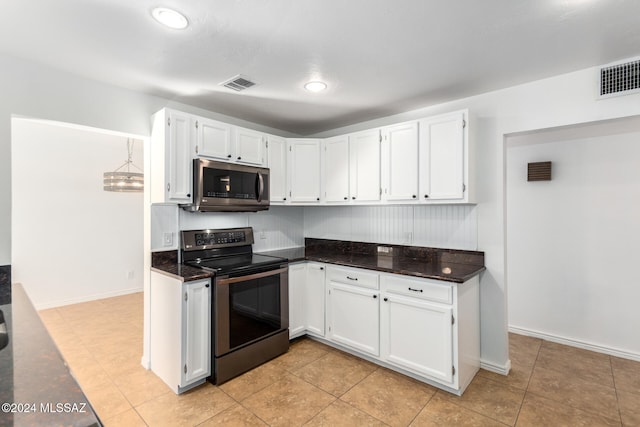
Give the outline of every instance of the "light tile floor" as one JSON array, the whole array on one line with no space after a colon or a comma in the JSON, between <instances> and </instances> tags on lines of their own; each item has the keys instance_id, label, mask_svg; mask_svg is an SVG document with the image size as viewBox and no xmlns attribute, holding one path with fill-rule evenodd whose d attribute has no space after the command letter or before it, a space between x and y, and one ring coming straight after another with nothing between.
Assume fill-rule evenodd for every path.
<instances>
[{"instance_id":1,"label":"light tile floor","mask_svg":"<svg viewBox=\"0 0 640 427\"><path fill-rule=\"evenodd\" d=\"M344 353L309 339L301 339L292 344L289 352L219 387L207 383L178 397L155 375L141 367L143 310L142 293L123 296L41 311L40 315L74 374L102 420L108 426L302 426L615 426L640 426L640 363L518 335L510 334L510 352L512 371L508 377L481 370L461 398Z\"/></svg>"}]
</instances>

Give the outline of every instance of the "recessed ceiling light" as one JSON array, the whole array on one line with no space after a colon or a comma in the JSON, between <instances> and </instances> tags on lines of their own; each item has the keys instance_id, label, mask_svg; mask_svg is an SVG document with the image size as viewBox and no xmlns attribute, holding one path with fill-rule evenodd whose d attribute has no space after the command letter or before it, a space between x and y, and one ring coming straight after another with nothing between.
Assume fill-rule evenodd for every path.
<instances>
[{"instance_id":1,"label":"recessed ceiling light","mask_svg":"<svg viewBox=\"0 0 640 427\"><path fill-rule=\"evenodd\" d=\"M326 89L327 88L327 84L323 82L319 81L311 81L313 82L309 82L304 85L305 89L312 92L320 92Z\"/></svg>"},{"instance_id":2,"label":"recessed ceiling light","mask_svg":"<svg viewBox=\"0 0 640 427\"><path fill-rule=\"evenodd\" d=\"M154 9L153 9L151 13L154 19L155 19L160 23L170 28L175 29L185 29L188 25L188 21L186 17L180 13L174 10L166 8L159 7Z\"/></svg>"}]
</instances>

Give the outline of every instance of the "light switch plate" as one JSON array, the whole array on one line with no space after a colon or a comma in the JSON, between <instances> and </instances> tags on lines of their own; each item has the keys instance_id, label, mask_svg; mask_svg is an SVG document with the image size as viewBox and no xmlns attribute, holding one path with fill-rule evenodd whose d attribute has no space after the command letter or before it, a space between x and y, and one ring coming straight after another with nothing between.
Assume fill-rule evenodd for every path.
<instances>
[{"instance_id":1,"label":"light switch plate","mask_svg":"<svg viewBox=\"0 0 640 427\"><path fill-rule=\"evenodd\" d=\"M173 233L171 232L166 232L164 233L163 234L163 244L165 247L168 246L172 246L173 244Z\"/></svg>"}]
</instances>

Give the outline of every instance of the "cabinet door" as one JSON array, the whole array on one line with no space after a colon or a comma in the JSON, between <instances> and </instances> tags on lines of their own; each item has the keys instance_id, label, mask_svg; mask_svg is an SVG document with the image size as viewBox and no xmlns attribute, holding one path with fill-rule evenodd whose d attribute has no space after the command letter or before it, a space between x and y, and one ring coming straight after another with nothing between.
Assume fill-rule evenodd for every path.
<instances>
[{"instance_id":1,"label":"cabinet door","mask_svg":"<svg viewBox=\"0 0 640 427\"><path fill-rule=\"evenodd\" d=\"M188 282L183 285L183 336L182 343L184 364L181 368L183 375L183 387L197 380L209 376L211 356L210 347L210 326L211 322L210 313L211 296L210 280L204 280L195 282Z\"/></svg>"},{"instance_id":2,"label":"cabinet door","mask_svg":"<svg viewBox=\"0 0 640 427\"><path fill-rule=\"evenodd\" d=\"M287 200L286 194L287 174L287 152L285 139L273 136L269 136L267 142L267 165L270 170L270 203L281 203Z\"/></svg>"},{"instance_id":3,"label":"cabinet door","mask_svg":"<svg viewBox=\"0 0 640 427\"><path fill-rule=\"evenodd\" d=\"M324 169L323 174L325 197L325 202L347 202L349 199L349 145L347 136L341 136L324 140Z\"/></svg>"},{"instance_id":4,"label":"cabinet door","mask_svg":"<svg viewBox=\"0 0 640 427\"><path fill-rule=\"evenodd\" d=\"M379 130L373 130L349 135L350 189L350 196L353 201L358 202L375 201L380 200L380 134Z\"/></svg>"},{"instance_id":5,"label":"cabinet door","mask_svg":"<svg viewBox=\"0 0 640 427\"><path fill-rule=\"evenodd\" d=\"M192 119L189 115L177 112L170 112L167 124L168 148L165 160L166 175L168 179L166 190L168 201L187 202L191 201L191 174L192 166L191 147L195 126Z\"/></svg>"},{"instance_id":6,"label":"cabinet door","mask_svg":"<svg viewBox=\"0 0 640 427\"><path fill-rule=\"evenodd\" d=\"M427 376L441 382L449 383L453 382L453 340L452 307L448 305L434 304L422 300L383 293L381 305L381 326L382 358L388 362L416 373Z\"/></svg>"},{"instance_id":7,"label":"cabinet door","mask_svg":"<svg viewBox=\"0 0 640 427\"><path fill-rule=\"evenodd\" d=\"M306 284L306 267L305 263L289 264L288 274L289 300L289 339L302 335L306 328L305 315L306 309L305 304L306 296L305 292Z\"/></svg>"},{"instance_id":8,"label":"cabinet door","mask_svg":"<svg viewBox=\"0 0 640 427\"><path fill-rule=\"evenodd\" d=\"M317 203L320 199L320 141L315 139L294 139L288 141L289 145L289 160L287 164L290 170L289 179L289 194L291 202L310 202Z\"/></svg>"},{"instance_id":9,"label":"cabinet door","mask_svg":"<svg viewBox=\"0 0 640 427\"><path fill-rule=\"evenodd\" d=\"M465 124L464 113L460 112L431 119L427 119L420 122L420 195L423 200L464 200L464 128Z\"/></svg>"},{"instance_id":10,"label":"cabinet door","mask_svg":"<svg viewBox=\"0 0 640 427\"><path fill-rule=\"evenodd\" d=\"M199 118L197 122L197 140L194 152L197 156L208 157L221 160L230 160L232 157L232 152L231 125L207 119Z\"/></svg>"},{"instance_id":11,"label":"cabinet door","mask_svg":"<svg viewBox=\"0 0 640 427\"><path fill-rule=\"evenodd\" d=\"M418 122L412 122L384 128L382 132L382 172L383 192L382 197L386 200L394 201L403 200L417 200L418 194Z\"/></svg>"},{"instance_id":12,"label":"cabinet door","mask_svg":"<svg viewBox=\"0 0 640 427\"><path fill-rule=\"evenodd\" d=\"M305 292L305 298L304 306L306 317L306 328L308 333L323 337L325 336L325 269L324 265L316 263L307 263L307 268Z\"/></svg>"},{"instance_id":13,"label":"cabinet door","mask_svg":"<svg viewBox=\"0 0 640 427\"><path fill-rule=\"evenodd\" d=\"M236 149L235 162L261 166L264 164L264 135L258 132L242 128L235 128L235 143Z\"/></svg>"},{"instance_id":14,"label":"cabinet door","mask_svg":"<svg viewBox=\"0 0 640 427\"><path fill-rule=\"evenodd\" d=\"M378 291L338 283L331 280L328 284L327 321L328 339L368 354L378 356L379 352L379 306Z\"/></svg>"}]
</instances>

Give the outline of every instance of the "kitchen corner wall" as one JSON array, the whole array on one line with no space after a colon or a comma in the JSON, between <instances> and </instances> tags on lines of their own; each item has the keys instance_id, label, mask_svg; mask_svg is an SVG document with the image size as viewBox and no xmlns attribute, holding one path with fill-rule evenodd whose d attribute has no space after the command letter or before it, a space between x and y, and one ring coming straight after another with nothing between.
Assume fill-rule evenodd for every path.
<instances>
[{"instance_id":1,"label":"kitchen corner wall","mask_svg":"<svg viewBox=\"0 0 640 427\"><path fill-rule=\"evenodd\" d=\"M258 252L300 246L304 246L303 207L290 207L272 206L266 211L246 213L237 212L227 213L209 213L187 212L174 205L156 204L151 206L151 251L176 250L179 246L179 240L177 236L178 230L231 228L238 227L253 227L255 242L253 246L254 251ZM164 245L162 239L163 233L172 233L172 245Z\"/></svg>"},{"instance_id":2,"label":"kitchen corner wall","mask_svg":"<svg viewBox=\"0 0 640 427\"><path fill-rule=\"evenodd\" d=\"M416 206L406 205L404 206L340 206L306 207L304 213L304 229L306 237L406 245L469 250L477 250L477 218L475 205L442 205Z\"/></svg>"},{"instance_id":3,"label":"kitchen corner wall","mask_svg":"<svg viewBox=\"0 0 640 427\"><path fill-rule=\"evenodd\" d=\"M468 250L477 250L477 222L476 207L471 205L391 206L282 206L272 205L268 211L252 213L193 213L182 210L173 205L152 205L152 250L157 251L178 248L178 241L175 237L178 230L243 227L253 227L255 240L254 251L258 252L298 246L303 246L305 237L420 246ZM165 246L162 241L162 233L173 233L173 246Z\"/></svg>"},{"instance_id":4,"label":"kitchen corner wall","mask_svg":"<svg viewBox=\"0 0 640 427\"><path fill-rule=\"evenodd\" d=\"M265 211L245 213L192 213L180 209L180 230L215 228L252 227L254 231L254 241L253 250L256 252L287 248L304 245L303 224L303 212L301 207L284 207L272 205L269 210Z\"/></svg>"}]
</instances>

